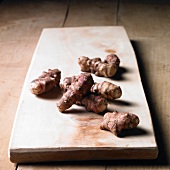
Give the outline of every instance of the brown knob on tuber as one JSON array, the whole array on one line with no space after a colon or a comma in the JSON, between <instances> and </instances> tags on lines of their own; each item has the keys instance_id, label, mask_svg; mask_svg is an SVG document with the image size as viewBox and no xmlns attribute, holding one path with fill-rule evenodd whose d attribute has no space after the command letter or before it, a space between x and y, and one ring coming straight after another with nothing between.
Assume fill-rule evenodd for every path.
<instances>
[{"instance_id":1,"label":"brown knob on tuber","mask_svg":"<svg viewBox=\"0 0 170 170\"><path fill-rule=\"evenodd\" d=\"M77 102L75 101L80 101L83 97L85 95L89 92L91 87L94 83L93 79L91 75L92 74L87 73L83 73L78 76L75 77L77 78L73 80L73 81L67 90L63 95L62 97L57 104L57 106L60 112L63 112L69 108L74 104Z\"/></svg>"},{"instance_id":2,"label":"brown knob on tuber","mask_svg":"<svg viewBox=\"0 0 170 170\"><path fill-rule=\"evenodd\" d=\"M124 112L116 112L116 111L112 113L111 112L107 112L104 116L103 118L103 122L101 123L100 128L103 130L108 130L115 134L116 136L119 135L120 132L124 129L135 128L139 124L139 120L138 116L135 115L135 114Z\"/></svg>"},{"instance_id":3,"label":"brown knob on tuber","mask_svg":"<svg viewBox=\"0 0 170 170\"><path fill-rule=\"evenodd\" d=\"M120 61L118 57L114 54L111 54L105 57L107 58L103 61L99 58L95 58L91 59L87 57L83 56L79 57L78 60L78 64L80 65L81 69L81 71L86 72L90 72L96 75L96 76L113 77L116 73L119 67Z\"/></svg>"},{"instance_id":4,"label":"brown knob on tuber","mask_svg":"<svg viewBox=\"0 0 170 170\"><path fill-rule=\"evenodd\" d=\"M50 90L57 85L59 85L61 76L61 71L57 69L48 69L48 71L46 72L44 71L38 78L33 80L30 84L29 88L32 93L36 95L44 93Z\"/></svg>"},{"instance_id":5,"label":"brown knob on tuber","mask_svg":"<svg viewBox=\"0 0 170 170\"><path fill-rule=\"evenodd\" d=\"M84 105L87 111L91 111L95 113L100 113L104 112L107 108L108 103L106 99L103 97L99 95L96 95L91 93L88 95L83 97L81 101L80 102L81 105Z\"/></svg>"},{"instance_id":6,"label":"brown knob on tuber","mask_svg":"<svg viewBox=\"0 0 170 170\"><path fill-rule=\"evenodd\" d=\"M118 86L109 82L105 81L101 83L95 83L91 88L91 92L97 94L99 94L105 98L109 100L114 100L121 97L122 93L122 91L120 87L121 86Z\"/></svg>"}]
</instances>

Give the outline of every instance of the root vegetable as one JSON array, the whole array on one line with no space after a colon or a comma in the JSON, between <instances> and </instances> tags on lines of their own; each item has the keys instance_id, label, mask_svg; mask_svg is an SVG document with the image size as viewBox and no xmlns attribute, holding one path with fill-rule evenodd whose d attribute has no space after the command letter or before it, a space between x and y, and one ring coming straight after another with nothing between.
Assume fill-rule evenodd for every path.
<instances>
[{"instance_id":1,"label":"root vegetable","mask_svg":"<svg viewBox=\"0 0 170 170\"><path fill-rule=\"evenodd\" d=\"M93 79L91 75L92 74L87 73L83 73L78 76L76 76L76 77L67 90L63 95L62 97L57 104L57 106L60 112L63 112L69 108L74 104L77 102L75 101L80 101L84 95L88 93L89 92L91 87L94 83Z\"/></svg>"},{"instance_id":2,"label":"root vegetable","mask_svg":"<svg viewBox=\"0 0 170 170\"><path fill-rule=\"evenodd\" d=\"M60 83L60 87L65 93L67 91L72 83L73 82L75 81L77 77L75 76L71 76L73 77L66 77L64 78L62 83Z\"/></svg>"},{"instance_id":3,"label":"root vegetable","mask_svg":"<svg viewBox=\"0 0 170 170\"><path fill-rule=\"evenodd\" d=\"M115 134L117 136L118 136L120 132L124 129L128 129L137 127L138 123L139 125L139 120L138 116L135 115L135 114L124 112L116 112L116 111L112 113L110 112L108 112L104 115L103 120L103 121L100 126L100 129L104 130L108 130Z\"/></svg>"},{"instance_id":4,"label":"root vegetable","mask_svg":"<svg viewBox=\"0 0 170 170\"><path fill-rule=\"evenodd\" d=\"M101 83L95 83L91 88L91 92L93 93L102 95L105 98L111 100L113 100L121 97L122 93L122 91L120 87L121 86L118 86L109 82L105 81Z\"/></svg>"},{"instance_id":5,"label":"root vegetable","mask_svg":"<svg viewBox=\"0 0 170 170\"><path fill-rule=\"evenodd\" d=\"M95 113L100 113L104 112L107 108L108 103L106 99L99 95L91 94L90 92L90 94L82 98L82 100L80 102L81 105L84 105L87 111L91 111Z\"/></svg>"},{"instance_id":6,"label":"root vegetable","mask_svg":"<svg viewBox=\"0 0 170 170\"><path fill-rule=\"evenodd\" d=\"M121 90L120 86L118 86L112 83L105 81L101 83L94 83L90 90L93 93L97 95L100 95L106 99L110 100L114 100L120 98L122 94L122 90ZM68 77L64 78L63 82L61 84L60 82L60 86L64 91L68 91L67 90L71 84L76 78L76 76L71 76L73 77Z\"/></svg>"},{"instance_id":7,"label":"root vegetable","mask_svg":"<svg viewBox=\"0 0 170 170\"><path fill-rule=\"evenodd\" d=\"M93 94L89 92L87 95L83 96L83 97L80 101L76 101L76 104L81 105L83 105L86 109L87 111L91 111L96 113L100 113L104 112L107 108L108 103L106 99L100 95L94 94ZM65 92L67 91L72 83L73 82L78 78L75 76L71 76L73 77L66 77L64 78L62 83L60 83L60 86L63 90Z\"/></svg>"},{"instance_id":8,"label":"root vegetable","mask_svg":"<svg viewBox=\"0 0 170 170\"><path fill-rule=\"evenodd\" d=\"M59 85L61 76L61 71L57 69L48 69L48 72L44 71L41 76L40 76L36 79L33 80L30 84L29 88L32 93L36 95L44 93L51 90L51 89L57 85Z\"/></svg>"},{"instance_id":9,"label":"root vegetable","mask_svg":"<svg viewBox=\"0 0 170 170\"><path fill-rule=\"evenodd\" d=\"M121 60L117 57L118 56L114 54L110 54L106 56L105 62L109 63L113 63L114 64L118 67L119 67L120 61Z\"/></svg>"},{"instance_id":10,"label":"root vegetable","mask_svg":"<svg viewBox=\"0 0 170 170\"><path fill-rule=\"evenodd\" d=\"M118 69L120 61L118 57L114 54L111 54L105 57L107 58L103 61L99 58L95 58L91 59L87 57L83 56L79 57L78 62L79 66L80 64L81 70L81 71L85 72L89 72L93 73L97 76L112 77L115 75Z\"/></svg>"}]
</instances>

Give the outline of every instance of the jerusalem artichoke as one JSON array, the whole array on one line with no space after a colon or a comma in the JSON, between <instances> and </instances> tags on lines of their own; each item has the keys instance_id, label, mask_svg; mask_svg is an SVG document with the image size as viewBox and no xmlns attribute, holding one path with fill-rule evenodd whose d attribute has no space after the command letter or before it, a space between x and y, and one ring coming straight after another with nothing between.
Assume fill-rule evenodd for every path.
<instances>
[{"instance_id":1,"label":"jerusalem artichoke","mask_svg":"<svg viewBox=\"0 0 170 170\"><path fill-rule=\"evenodd\" d=\"M112 83L105 81L101 83L94 83L90 90L92 92L90 93L95 93L95 94L103 96L105 99L112 100L120 98L122 94L122 90L121 90L120 86L118 86ZM63 83L60 83L60 87L65 91L67 91L67 90L71 84L76 78L76 76L71 76L73 77L68 77L64 78Z\"/></svg>"},{"instance_id":2,"label":"jerusalem artichoke","mask_svg":"<svg viewBox=\"0 0 170 170\"><path fill-rule=\"evenodd\" d=\"M92 74L87 73L83 73L78 76L76 76L76 78L71 84L67 90L63 95L62 97L57 104L57 106L60 112L64 112L65 110L69 108L74 104L77 102L75 101L80 101L84 95L88 93L89 92L91 87L94 83L93 79L91 75Z\"/></svg>"},{"instance_id":3,"label":"jerusalem artichoke","mask_svg":"<svg viewBox=\"0 0 170 170\"><path fill-rule=\"evenodd\" d=\"M91 88L91 92L102 95L105 98L111 100L113 100L121 97L122 93L122 91L120 87L121 86L118 86L109 82L105 81L101 83L94 83L94 84Z\"/></svg>"},{"instance_id":4,"label":"jerusalem artichoke","mask_svg":"<svg viewBox=\"0 0 170 170\"><path fill-rule=\"evenodd\" d=\"M111 54L105 57L107 58L102 62L103 61L99 58L96 58L90 59L87 57L83 56L79 57L78 62L79 66L80 64L81 70L81 71L85 72L89 72L93 73L97 76L112 77L115 75L118 69L120 61L118 57L114 54Z\"/></svg>"},{"instance_id":5,"label":"jerusalem artichoke","mask_svg":"<svg viewBox=\"0 0 170 170\"><path fill-rule=\"evenodd\" d=\"M113 63L114 64L118 67L120 63L120 59L116 56L118 55L112 54L110 54L106 56L105 62L109 63Z\"/></svg>"},{"instance_id":6,"label":"jerusalem artichoke","mask_svg":"<svg viewBox=\"0 0 170 170\"><path fill-rule=\"evenodd\" d=\"M62 83L60 83L60 87L65 93L67 91L72 83L73 82L78 78L75 76L71 76L73 77L66 77L64 78Z\"/></svg>"},{"instance_id":7,"label":"jerusalem artichoke","mask_svg":"<svg viewBox=\"0 0 170 170\"><path fill-rule=\"evenodd\" d=\"M76 104L81 105L82 105L87 109L85 110L91 111L97 113L101 113L106 110L108 103L106 99L100 95L94 94L89 92L89 93L84 96L83 97L80 101L76 101ZM73 82L78 78L75 76L71 76L73 77L66 77L64 78L62 83L60 83L61 90L62 88L65 93L69 88L72 83Z\"/></svg>"},{"instance_id":8,"label":"jerusalem artichoke","mask_svg":"<svg viewBox=\"0 0 170 170\"><path fill-rule=\"evenodd\" d=\"M57 69L48 69L48 71L46 72L44 71L41 76L40 76L36 79L33 80L30 84L29 88L32 93L36 95L41 94L50 90L54 87L54 86L59 85L60 80L61 76L61 71Z\"/></svg>"},{"instance_id":9,"label":"jerusalem artichoke","mask_svg":"<svg viewBox=\"0 0 170 170\"><path fill-rule=\"evenodd\" d=\"M100 129L105 130L105 129L110 131L116 135L117 136L118 136L120 132L124 129L135 128L139 124L139 120L138 116L135 115L135 114L124 112L116 112L116 111L112 113L108 112L104 115L103 120L103 121L100 125Z\"/></svg>"},{"instance_id":10,"label":"jerusalem artichoke","mask_svg":"<svg viewBox=\"0 0 170 170\"><path fill-rule=\"evenodd\" d=\"M100 113L104 112L107 108L108 103L106 99L99 95L91 94L91 93L88 95L83 97L81 101L80 102L81 105L84 105L87 111L91 111L95 113Z\"/></svg>"}]
</instances>

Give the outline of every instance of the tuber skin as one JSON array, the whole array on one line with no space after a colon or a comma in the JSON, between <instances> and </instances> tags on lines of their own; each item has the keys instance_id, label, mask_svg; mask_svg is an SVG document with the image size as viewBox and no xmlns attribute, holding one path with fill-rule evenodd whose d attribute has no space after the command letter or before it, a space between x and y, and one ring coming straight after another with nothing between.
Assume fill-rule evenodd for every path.
<instances>
[{"instance_id":1,"label":"tuber skin","mask_svg":"<svg viewBox=\"0 0 170 170\"><path fill-rule=\"evenodd\" d=\"M99 113L100 113L104 112L107 108L108 103L106 99L99 95L91 94L91 93L88 95L83 97L81 101L80 102L81 105L85 106L85 107L87 111L91 111L98 114Z\"/></svg>"},{"instance_id":2,"label":"tuber skin","mask_svg":"<svg viewBox=\"0 0 170 170\"><path fill-rule=\"evenodd\" d=\"M81 71L86 72L90 72L96 75L96 76L113 77L116 73L119 67L120 61L118 57L114 54L111 54L105 57L107 58L103 61L99 58L95 58L91 59L87 57L83 56L79 57L78 60L78 64L80 65L81 69Z\"/></svg>"},{"instance_id":3,"label":"tuber skin","mask_svg":"<svg viewBox=\"0 0 170 170\"><path fill-rule=\"evenodd\" d=\"M114 100L120 98L122 94L122 90L121 90L120 86L118 86L109 82L105 81L101 83L94 83L94 84L91 88L91 92L97 94L99 94L105 98L109 100Z\"/></svg>"},{"instance_id":4,"label":"tuber skin","mask_svg":"<svg viewBox=\"0 0 170 170\"><path fill-rule=\"evenodd\" d=\"M87 111L91 111L95 113L100 113L104 112L107 108L108 103L106 99L100 95L93 94L89 92L89 93L84 96L83 97L80 101L76 101L76 104L81 105L85 107ZM69 88L72 83L73 82L78 78L75 76L71 76L73 77L66 77L64 78L62 83L60 83L61 90L62 88L65 93Z\"/></svg>"},{"instance_id":5,"label":"tuber skin","mask_svg":"<svg viewBox=\"0 0 170 170\"><path fill-rule=\"evenodd\" d=\"M74 104L77 102L75 101L80 101L83 97L85 95L89 92L91 87L94 83L93 79L90 73L83 73L77 76L76 77L67 90L63 95L62 97L57 104L57 106L60 112L63 112L69 108Z\"/></svg>"},{"instance_id":6,"label":"tuber skin","mask_svg":"<svg viewBox=\"0 0 170 170\"><path fill-rule=\"evenodd\" d=\"M96 94L96 95L100 95L106 99L110 100L114 100L120 98L122 94L122 90L121 90L120 86L118 86L112 83L105 81L101 83L94 83L90 90L90 92ZM68 77L64 78L63 83L60 83L60 87L64 90L65 93L71 84L73 80L74 81L76 78L76 76L71 76L73 77Z\"/></svg>"},{"instance_id":7,"label":"tuber skin","mask_svg":"<svg viewBox=\"0 0 170 170\"><path fill-rule=\"evenodd\" d=\"M139 118L135 114L124 112L118 112L116 111L112 113L110 112L108 112L104 115L103 120L103 121L100 125L100 129L104 130L108 130L110 131L117 136L118 136L123 129L125 129L136 128L139 123Z\"/></svg>"},{"instance_id":8,"label":"tuber skin","mask_svg":"<svg viewBox=\"0 0 170 170\"><path fill-rule=\"evenodd\" d=\"M73 82L75 81L77 77L75 76L71 76L73 77L66 77L64 78L62 83L60 83L60 87L65 93L67 91L72 83Z\"/></svg>"},{"instance_id":9,"label":"tuber skin","mask_svg":"<svg viewBox=\"0 0 170 170\"><path fill-rule=\"evenodd\" d=\"M117 57L118 56L114 54L110 54L106 56L105 62L109 63L113 63L114 64L118 67L119 67L120 61L121 60Z\"/></svg>"},{"instance_id":10,"label":"tuber skin","mask_svg":"<svg viewBox=\"0 0 170 170\"><path fill-rule=\"evenodd\" d=\"M43 71L43 73L38 78L33 80L30 84L29 88L31 92L32 93L36 95L38 95L49 91L54 87L57 85L59 85L61 77L61 71L57 69L48 69L48 71Z\"/></svg>"}]
</instances>

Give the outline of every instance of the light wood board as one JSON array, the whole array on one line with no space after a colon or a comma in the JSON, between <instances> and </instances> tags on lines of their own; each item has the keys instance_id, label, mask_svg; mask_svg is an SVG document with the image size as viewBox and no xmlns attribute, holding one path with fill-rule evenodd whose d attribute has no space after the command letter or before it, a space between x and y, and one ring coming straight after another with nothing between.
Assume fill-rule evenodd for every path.
<instances>
[{"instance_id":1,"label":"light wood board","mask_svg":"<svg viewBox=\"0 0 170 170\"><path fill-rule=\"evenodd\" d=\"M16 117L9 147L9 157L12 162L31 162L54 161L77 160L132 159L153 159L157 157L158 151L153 129L150 113L143 89L139 73L136 57L126 32L123 27L113 27L91 27L69 28L56 28L44 29L42 33L31 63L24 85L18 106ZM30 93L29 88L29 83L38 76L45 70L49 68L59 68L62 72L62 79L67 76L77 75L81 73L79 66L77 62L79 56L100 57L104 59L110 50L115 51L121 61L120 68L116 76L112 78L107 78L92 76L96 82L108 81L121 86L123 93L122 97L114 102L109 103L108 111L125 111L137 114L140 119L140 123L137 129L128 131L121 137L117 137L108 131L100 130L99 126L102 119L102 115L88 112L82 107L74 105L65 113L61 113L57 110L56 103L60 98L62 94L59 89L56 88L50 92L37 97Z\"/></svg>"}]
</instances>

